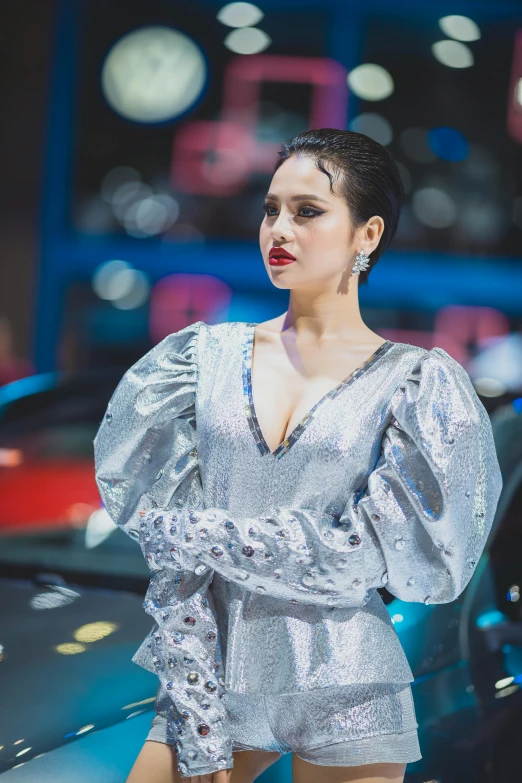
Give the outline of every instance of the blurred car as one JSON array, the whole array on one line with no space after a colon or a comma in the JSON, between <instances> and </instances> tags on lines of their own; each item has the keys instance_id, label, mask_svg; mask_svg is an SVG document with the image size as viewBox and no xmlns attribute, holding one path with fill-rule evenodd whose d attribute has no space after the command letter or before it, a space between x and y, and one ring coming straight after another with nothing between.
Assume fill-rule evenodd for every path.
<instances>
[{"instance_id":1,"label":"blurred car","mask_svg":"<svg viewBox=\"0 0 522 783\"><path fill-rule=\"evenodd\" d=\"M0 722L0 777L8 779L13 775L32 781L126 780L121 769L131 766L143 742L151 720L158 678L131 662L132 655L154 625L141 606L150 575L138 546L115 526L98 546L86 546L86 530L63 529L20 534L1 538L0 573L0 594L2 621L0 680L3 707ZM93 741L123 723L123 736L116 743L82 761L82 740ZM74 746L73 760L68 764L63 758Z\"/></svg>"},{"instance_id":2,"label":"blurred car","mask_svg":"<svg viewBox=\"0 0 522 783\"><path fill-rule=\"evenodd\" d=\"M0 783L71 783L123 783L147 734L153 714L157 677L133 664L130 659L152 626L141 605L150 576L138 546L110 521L103 510L92 513L86 530L67 528L6 535L0 540L1 612L4 632L0 681L4 706L1 719ZM467 588L454 603L429 605L401 602L382 588L381 593L414 672L413 692L423 759L407 766L406 783L519 783L522 769L522 749L517 737L522 720L522 624L520 590L522 583L522 415L514 405L494 413L492 422L504 484L488 545ZM263 783L290 783L292 754L287 754L258 778ZM19 417L16 431L21 433L23 417ZM72 410L64 398L60 408ZM67 421L74 426L74 411Z\"/></svg>"},{"instance_id":3,"label":"blurred car","mask_svg":"<svg viewBox=\"0 0 522 783\"><path fill-rule=\"evenodd\" d=\"M2 502L0 517L0 529L19 528L85 526L91 513L100 507L100 499L94 477L93 440L109 399L124 370L117 370L88 371L70 376L60 373L49 373L25 378L0 388L0 495Z\"/></svg>"}]
</instances>

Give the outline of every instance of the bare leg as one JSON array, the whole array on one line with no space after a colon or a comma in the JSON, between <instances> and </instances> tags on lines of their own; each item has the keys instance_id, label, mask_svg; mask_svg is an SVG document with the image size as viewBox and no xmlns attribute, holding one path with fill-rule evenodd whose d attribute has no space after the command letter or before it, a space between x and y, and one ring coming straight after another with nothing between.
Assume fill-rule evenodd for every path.
<instances>
[{"instance_id":1,"label":"bare leg","mask_svg":"<svg viewBox=\"0 0 522 783\"><path fill-rule=\"evenodd\" d=\"M177 771L176 755L171 746L165 743L146 740L135 762L127 779L127 783L179 783L180 778Z\"/></svg>"},{"instance_id":2,"label":"bare leg","mask_svg":"<svg viewBox=\"0 0 522 783\"><path fill-rule=\"evenodd\" d=\"M180 776L177 769L176 755L171 746L166 743L147 740L137 758L127 779L127 783L186 783L187 779ZM251 783L269 767L281 757L279 752L259 751L239 751L233 753L234 765L231 777L231 783Z\"/></svg>"},{"instance_id":3,"label":"bare leg","mask_svg":"<svg viewBox=\"0 0 522 783\"><path fill-rule=\"evenodd\" d=\"M332 767L314 764L303 760L294 753L292 757L292 769L293 783L317 783L320 779L321 783L403 783L406 768L406 764L396 763L380 763L356 766Z\"/></svg>"},{"instance_id":4,"label":"bare leg","mask_svg":"<svg viewBox=\"0 0 522 783\"><path fill-rule=\"evenodd\" d=\"M281 753L261 750L252 750L248 751L233 752L234 766L231 777L231 783L253 783L264 771L281 758Z\"/></svg>"}]
</instances>

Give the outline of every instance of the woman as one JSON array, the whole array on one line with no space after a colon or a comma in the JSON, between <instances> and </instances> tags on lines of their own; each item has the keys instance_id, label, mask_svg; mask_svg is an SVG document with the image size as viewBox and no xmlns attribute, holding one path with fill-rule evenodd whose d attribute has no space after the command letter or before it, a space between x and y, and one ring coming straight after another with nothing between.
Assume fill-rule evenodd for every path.
<instances>
[{"instance_id":1,"label":"woman","mask_svg":"<svg viewBox=\"0 0 522 783\"><path fill-rule=\"evenodd\" d=\"M358 287L393 238L402 200L401 178L388 150L362 134L332 129L309 130L283 146L265 203L259 241L267 272L274 286L291 291L287 312L266 323L193 324L166 338L126 373L111 401L95 442L98 485L110 517L140 544L153 574L144 606L156 624L132 660L158 675L160 683L150 732L128 782L250 783L283 753L292 752L293 782L403 781L406 764L421 758L411 689L412 673L378 588L384 586L401 601L449 603L465 589L484 548L502 486L489 419L464 369L444 351L384 340L364 324L359 311Z\"/></svg>"}]
</instances>

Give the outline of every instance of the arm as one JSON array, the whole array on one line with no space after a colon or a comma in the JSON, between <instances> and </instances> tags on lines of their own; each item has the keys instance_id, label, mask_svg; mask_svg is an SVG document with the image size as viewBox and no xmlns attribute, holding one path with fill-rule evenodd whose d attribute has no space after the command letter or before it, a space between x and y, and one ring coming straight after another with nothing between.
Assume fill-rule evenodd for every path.
<instances>
[{"instance_id":1,"label":"arm","mask_svg":"<svg viewBox=\"0 0 522 783\"><path fill-rule=\"evenodd\" d=\"M418 361L392 398L390 409L392 419L385 433L380 457L360 498L355 492L346 508L346 519L361 529L366 540L365 561L367 587L380 587L383 583L394 596L405 601L431 603L447 603L456 599L468 584L484 549L492 526L502 486L502 477L496 454L490 420L464 368L442 349L435 347Z\"/></svg>"},{"instance_id":2,"label":"arm","mask_svg":"<svg viewBox=\"0 0 522 783\"><path fill-rule=\"evenodd\" d=\"M171 515L158 508L147 515L147 529L160 528L169 544L161 559L162 567L171 568L178 563L184 564L187 557L216 571L231 581L243 584L248 589L297 603L327 606L357 606L362 604L365 586L360 576L362 565L361 539L349 525L336 527L338 523L331 515L306 509L277 508L270 514L263 517L240 517L218 508L203 509L199 507ZM146 556L152 557L152 539L141 541Z\"/></svg>"},{"instance_id":3,"label":"arm","mask_svg":"<svg viewBox=\"0 0 522 783\"><path fill-rule=\"evenodd\" d=\"M195 436L195 395L197 380L196 348L199 322L167 337L127 372L110 400L106 415L94 441L97 483L104 504L114 522L145 549L147 563L153 573L143 607L155 619L154 629L132 658L135 662L156 674L172 701L172 721L182 720L172 728L177 737L178 769L183 778L234 767L226 711L221 699L224 693L224 669L214 605L209 587L214 573L207 568L200 569L189 557L167 569L159 565L157 555L164 545L157 537L158 529L147 530L143 509L162 506L170 513L198 503L201 495Z\"/></svg>"},{"instance_id":4,"label":"arm","mask_svg":"<svg viewBox=\"0 0 522 783\"><path fill-rule=\"evenodd\" d=\"M420 359L390 400L390 423L383 436L381 454L363 493L352 493L336 529L331 516L304 509L278 509L263 518L238 517L218 508L190 510L176 516L166 533L174 559L189 555L232 581L244 584L249 589L299 603L345 607L362 605L367 590L384 586L401 600L440 603L452 601L465 589L487 540L502 485L489 419L464 369L444 351L435 348ZM164 515L151 513L151 524Z\"/></svg>"}]
</instances>

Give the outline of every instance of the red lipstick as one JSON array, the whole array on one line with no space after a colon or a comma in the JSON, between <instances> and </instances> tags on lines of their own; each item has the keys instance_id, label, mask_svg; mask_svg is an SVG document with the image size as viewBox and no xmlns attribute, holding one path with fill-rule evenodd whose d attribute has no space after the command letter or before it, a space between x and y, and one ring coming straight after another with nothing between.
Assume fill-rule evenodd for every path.
<instances>
[{"instance_id":1,"label":"red lipstick","mask_svg":"<svg viewBox=\"0 0 522 783\"><path fill-rule=\"evenodd\" d=\"M295 261L296 259L292 254L280 247L272 247L269 252L269 264L272 266L285 266Z\"/></svg>"}]
</instances>

